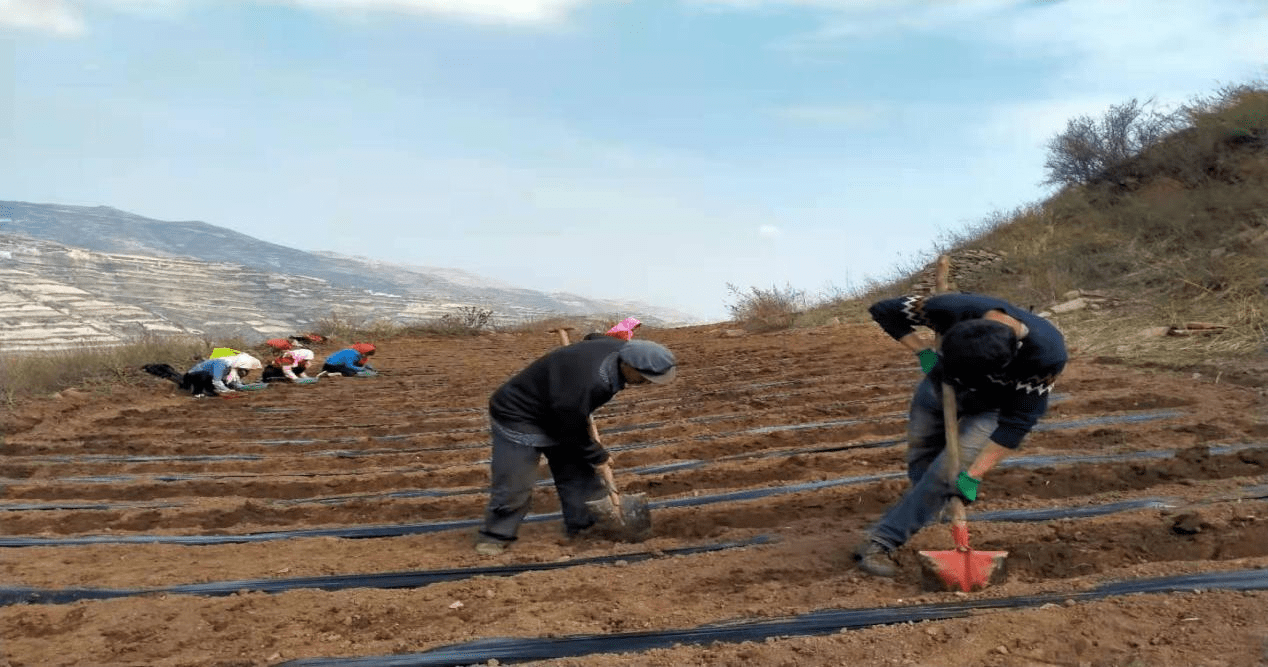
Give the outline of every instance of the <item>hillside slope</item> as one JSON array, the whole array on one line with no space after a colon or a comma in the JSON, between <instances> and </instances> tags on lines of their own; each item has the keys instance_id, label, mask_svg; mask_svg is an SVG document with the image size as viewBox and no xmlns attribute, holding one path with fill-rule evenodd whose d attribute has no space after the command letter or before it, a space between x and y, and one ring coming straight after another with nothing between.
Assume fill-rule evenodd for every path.
<instances>
[{"instance_id":1,"label":"hillside slope","mask_svg":"<svg viewBox=\"0 0 1268 667\"><path fill-rule=\"evenodd\" d=\"M1268 87L1234 87L1188 110L1188 124L1125 161L1112 164L1084 182L1070 182L1046 200L992 216L946 243L945 251L953 256L957 289L994 294L1038 311L1050 310L1072 344L1083 352L1130 363L1188 369L1263 387L1268 371ZM929 287L929 268L876 287L855 304L836 306L844 313L862 317L860 305L873 299Z\"/></svg>"}]
</instances>

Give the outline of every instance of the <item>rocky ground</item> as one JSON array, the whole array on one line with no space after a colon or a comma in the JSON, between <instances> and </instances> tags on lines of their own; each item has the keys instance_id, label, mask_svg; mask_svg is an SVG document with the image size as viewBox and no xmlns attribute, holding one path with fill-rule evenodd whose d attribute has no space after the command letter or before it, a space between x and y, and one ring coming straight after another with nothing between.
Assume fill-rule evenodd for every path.
<instances>
[{"instance_id":1,"label":"rocky ground","mask_svg":"<svg viewBox=\"0 0 1268 667\"><path fill-rule=\"evenodd\" d=\"M595 415L625 491L646 493L653 504L653 537L641 543L563 539L557 518L527 522L515 547L498 558L472 552L473 525L487 498L486 398L504 379L558 343L549 332L383 342L376 364L388 372L377 378L341 378L214 399L192 399L159 380L137 387L75 393L18 406L7 415L0 467L0 664L138 666L507 664L596 665L1252 666L1268 664L1268 412L1260 389L1183 374L1136 370L1074 354L1045 421L1016 458L988 477L971 515L974 548L1008 551L1009 578L971 594L923 590L917 550L950 548L946 525L930 526L901 551L897 580L871 578L854 569L849 554L858 537L904 489L902 439L906 401L920 373L912 357L871 325L842 325L732 338L709 326L645 332L679 355L680 381L666 387L629 387ZM1106 584L1208 573L1244 573L1240 591L1189 579L1162 593L1104 594ZM544 654L505 644L435 650L494 637L538 639ZM534 511L557 512L552 488L539 488Z\"/></svg>"}]
</instances>

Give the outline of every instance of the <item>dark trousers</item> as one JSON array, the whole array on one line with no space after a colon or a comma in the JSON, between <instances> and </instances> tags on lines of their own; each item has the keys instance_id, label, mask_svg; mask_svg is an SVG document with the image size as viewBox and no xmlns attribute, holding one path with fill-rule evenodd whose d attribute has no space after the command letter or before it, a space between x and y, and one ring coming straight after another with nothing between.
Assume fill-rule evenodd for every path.
<instances>
[{"instance_id":1,"label":"dark trousers","mask_svg":"<svg viewBox=\"0 0 1268 667\"><path fill-rule=\"evenodd\" d=\"M211 373L206 371L198 371L184 374L180 384L181 389L188 390L195 396L202 395L207 395L216 396L218 394L213 385L213 378Z\"/></svg>"},{"instance_id":2,"label":"dark trousers","mask_svg":"<svg viewBox=\"0 0 1268 667\"><path fill-rule=\"evenodd\" d=\"M285 374L282 367L275 364L271 364L263 368L262 377L262 382L290 382L291 380ZM298 375L306 371L308 365L304 364L300 364L292 367L292 372Z\"/></svg>"},{"instance_id":3,"label":"dark trousers","mask_svg":"<svg viewBox=\"0 0 1268 667\"><path fill-rule=\"evenodd\" d=\"M322 370L331 374L339 374L343 376L349 377L361 375L364 371L360 371L350 366L325 363Z\"/></svg>"},{"instance_id":4,"label":"dark trousers","mask_svg":"<svg viewBox=\"0 0 1268 667\"><path fill-rule=\"evenodd\" d=\"M268 365L263 369L262 376L262 382L287 382L291 380L285 376L285 375L280 367L273 365Z\"/></svg>"},{"instance_id":5,"label":"dark trousers","mask_svg":"<svg viewBox=\"0 0 1268 667\"><path fill-rule=\"evenodd\" d=\"M587 501L603 497L606 491L593 466L582 458L580 450L564 445L545 447L535 447L516 442L508 438L497 428L492 428L492 481L489 501L481 534L506 541L515 540L520 524L529 511L540 458L545 455L561 505L566 532L571 535L591 526L596 521L586 506Z\"/></svg>"}]
</instances>

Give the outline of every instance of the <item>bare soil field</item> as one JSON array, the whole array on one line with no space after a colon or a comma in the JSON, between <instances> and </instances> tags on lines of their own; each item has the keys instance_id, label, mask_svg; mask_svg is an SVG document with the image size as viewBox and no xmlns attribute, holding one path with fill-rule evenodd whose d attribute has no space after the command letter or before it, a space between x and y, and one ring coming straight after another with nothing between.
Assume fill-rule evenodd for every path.
<instances>
[{"instance_id":1,"label":"bare soil field","mask_svg":"<svg viewBox=\"0 0 1268 667\"><path fill-rule=\"evenodd\" d=\"M653 505L653 537L639 544L564 538L553 488L543 482L517 544L501 557L480 557L471 546L487 495L489 449L485 405L492 390L558 342L549 332L380 341L378 378L336 378L213 399L192 399L164 381L97 392L74 391L16 408L3 418L0 486L0 666L469 665L844 665L1144 667L1268 665L1268 416L1263 387L1231 385L1212 376L1143 371L1073 353L1047 416L1016 457L988 476L969 514L974 548L1009 551L1007 581L975 593L927 592L921 586L916 550L951 548L946 524L929 526L898 554L902 571L894 581L865 576L851 563L851 547L905 488L903 439L907 401L920 375L917 361L872 325L843 325L729 338L712 326L648 331L642 337L668 345L681 362L678 382L662 387L630 386L594 415L625 491L646 493Z\"/></svg>"}]
</instances>

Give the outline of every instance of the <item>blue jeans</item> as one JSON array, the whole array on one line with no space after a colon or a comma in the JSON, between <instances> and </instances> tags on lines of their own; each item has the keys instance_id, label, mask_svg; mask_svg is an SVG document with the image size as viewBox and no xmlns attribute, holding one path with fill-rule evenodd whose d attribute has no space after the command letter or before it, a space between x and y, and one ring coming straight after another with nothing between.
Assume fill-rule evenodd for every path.
<instances>
[{"instance_id":1,"label":"blue jeans","mask_svg":"<svg viewBox=\"0 0 1268 667\"><path fill-rule=\"evenodd\" d=\"M910 407L908 430L907 471L911 486L870 531L871 539L892 550L902 545L914 534L937 518L956 489L946 473L945 430L940 393L926 377L917 388ZM998 422L998 410L971 414L958 414L958 427L960 450L960 470L965 470L985 447Z\"/></svg>"},{"instance_id":2,"label":"blue jeans","mask_svg":"<svg viewBox=\"0 0 1268 667\"><path fill-rule=\"evenodd\" d=\"M550 468L561 506L566 532L571 535L591 526L596 522L585 502L605 496L606 491L593 465L583 459L579 448L555 443L544 436L534 434L545 446L536 446L514 441L525 437L495 422L491 425L492 449L490 498L480 534L505 541L516 540L519 525L529 511L540 458L544 455Z\"/></svg>"},{"instance_id":3,"label":"blue jeans","mask_svg":"<svg viewBox=\"0 0 1268 667\"><path fill-rule=\"evenodd\" d=\"M359 369L349 365L324 363L323 366L323 371L332 374L338 374L346 377L363 376L372 376L377 374L370 367L366 366Z\"/></svg>"}]
</instances>

